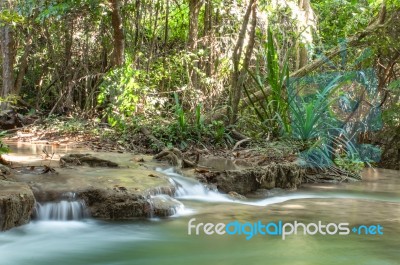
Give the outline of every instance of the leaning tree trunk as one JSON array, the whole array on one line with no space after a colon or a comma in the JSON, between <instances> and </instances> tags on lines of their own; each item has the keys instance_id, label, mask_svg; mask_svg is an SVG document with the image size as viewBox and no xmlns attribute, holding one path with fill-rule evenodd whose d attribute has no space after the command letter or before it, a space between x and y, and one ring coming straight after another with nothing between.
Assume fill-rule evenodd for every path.
<instances>
[{"instance_id":1,"label":"leaning tree trunk","mask_svg":"<svg viewBox=\"0 0 400 265\"><path fill-rule=\"evenodd\" d=\"M373 21L367 28L362 31L355 34L347 38L347 49L350 47L357 47L366 44L362 41L368 36L379 34L383 28L387 27L392 18L386 18L386 6L382 4L382 8L378 18ZM341 53L342 48L338 47L334 47L326 53L324 58L317 59L311 62L299 69L289 75L289 78L298 78L303 77L322 66L327 62ZM252 94L250 98L242 98L240 108L243 109L247 107L253 103L250 102L258 102L262 100L271 93L271 89L268 85L262 91L258 91ZM219 120L223 118L226 113L227 108L222 108L214 113L212 113L205 118L206 122L210 122L212 120Z\"/></svg>"},{"instance_id":2,"label":"leaning tree trunk","mask_svg":"<svg viewBox=\"0 0 400 265\"><path fill-rule=\"evenodd\" d=\"M125 46L123 29L122 18L120 11L121 5L120 0L110 0L112 9L112 15L113 39L114 50L113 55L113 66L121 66L124 62L124 54Z\"/></svg>"},{"instance_id":3,"label":"leaning tree trunk","mask_svg":"<svg viewBox=\"0 0 400 265\"><path fill-rule=\"evenodd\" d=\"M1 45L2 67L2 86L1 97L5 98L13 93L14 87L14 80L13 69L15 56L14 47L14 36L12 27L8 23L0 23L0 41ZM0 0L0 10L8 9L10 8L8 0ZM3 110L7 108L8 104L2 101L1 106Z\"/></svg>"}]
</instances>

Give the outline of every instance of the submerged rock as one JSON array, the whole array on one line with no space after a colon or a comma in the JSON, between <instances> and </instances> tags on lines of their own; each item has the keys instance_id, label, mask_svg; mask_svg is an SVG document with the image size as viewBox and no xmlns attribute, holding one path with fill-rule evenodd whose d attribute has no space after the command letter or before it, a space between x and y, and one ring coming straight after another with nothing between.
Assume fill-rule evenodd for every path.
<instances>
[{"instance_id":1,"label":"submerged rock","mask_svg":"<svg viewBox=\"0 0 400 265\"><path fill-rule=\"evenodd\" d=\"M60 165L63 166L72 166L70 165L76 166L80 165L94 167L118 167L118 164L114 162L108 160L102 159L95 157L90 154L67 154L60 158Z\"/></svg>"},{"instance_id":2,"label":"submerged rock","mask_svg":"<svg viewBox=\"0 0 400 265\"><path fill-rule=\"evenodd\" d=\"M35 199L33 194L31 190L27 184L7 181L0 180L0 230L7 230L17 226L25 224L29 222L31 215L35 205Z\"/></svg>"}]
</instances>

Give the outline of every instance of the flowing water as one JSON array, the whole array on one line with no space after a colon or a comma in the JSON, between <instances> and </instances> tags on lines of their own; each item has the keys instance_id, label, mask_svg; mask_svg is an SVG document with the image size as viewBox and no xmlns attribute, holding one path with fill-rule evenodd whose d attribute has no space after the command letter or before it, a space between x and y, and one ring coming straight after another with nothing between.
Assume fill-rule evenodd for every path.
<instances>
[{"instance_id":1,"label":"flowing water","mask_svg":"<svg viewBox=\"0 0 400 265\"><path fill-rule=\"evenodd\" d=\"M81 201L69 201L63 200L59 202L37 203L36 208L35 219L47 221L50 220L58 221L81 220L89 217L86 210L85 204Z\"/></svg>"},{"instance_id":2,"label":"flowing water","mask_svg":"<svg viewBox=\"0 0 400 265\"><path fill-rule=\"evenodd\" d=\"M332 264L362 264L371 265L400 264L400 171L367 169L364 173L364 181L350 184L328 185L330 184L304 185L299 191L282 193L274 197L255 200L234 200L227 196L205 188L200 183L176 173L171 169L156 169L168 176L177 188L176 198L185 205L171 218L128 221L101 221L87 218L83 203L71 199L56 203L38 205L38 218L26 225L0 234L0 265L52 265L56 264L87 265L178 264L287 264L293 265ZM334 223L345 222L350 223L350 227L358 225L383 225L383 235L350 234L346 235L305 235L301 234L289 236L283 241L281 236L257 235L247 241L245 235L205 235L205 233L188 235L188 221L196 217L195 223L228 223L234 221L255 223L259 220L265 223L272 221L311 223L321 221L325 223Z\"/></svg>"}]
</instances>

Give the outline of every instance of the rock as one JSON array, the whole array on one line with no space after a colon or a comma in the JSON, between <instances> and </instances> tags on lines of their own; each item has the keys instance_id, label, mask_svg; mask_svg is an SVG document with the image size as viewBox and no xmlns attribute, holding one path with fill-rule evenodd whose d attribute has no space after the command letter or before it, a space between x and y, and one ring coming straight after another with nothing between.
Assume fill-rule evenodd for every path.
<instances>
[{"instance_id":1,"label":"rock","mask_svg":"<svg viewBox=\"0 0 400 265\"><path fill-rule=\"evenodd\" d=\"M107 189L89 189L79 193L77 196L85 201L91 216L95 218L108 219L127 219L137 217L144 217L150 215L151 208L147 200L143 195L124 192L119 192L115 190Z\"/></svg>"},{"instance_id":2,"label":"rock","mask_svg":"<svg viewBox=\"0 0 400 265\"><path fill-rule=\"evenodd\" d=\"M267 189L258 189L255 191L246 195L248 196L246 197L256 199L260 199L277 196L282 194L285 193L285 190L280 188L274 188L269 190Z\"/></svg>"},{"instance_id":3,"label":"rock","mask_svg":"<svg viewBox=\"0 0 400 265\"><path fill-rule=\"evenodd\" d=\"M60 158L60 165L63 166L69 166L71 165L76 166L80 165L94 167L118 167L118 164L114 162L107 160L102 159L95 157L90 154L67 154Z\"/></svg>"},{"instance_id":4,"label":"rock","mask_svg":"<svg viewBox=\"0 0 400 265\"><path fill-rule=\"evenodd\" d=\"M151 216L165 217L168 216L174 215L177 211L179 209L183 207L183 204L177 200L173 198L168 195L162 194L154 196L150 196L149 202L152 208L151 210L152 210Z\"/></svg>"},{"instance_id":5,"label":"rock","mask_svg":"<svg viewBox=\"0 0 400 265\"><path fill-rule=\"evenodd\" d=\"M242 195L237 193L238 192L230 191L228 194L231 198L239 200L243 200L247 198L246 197Z\"/></svg>"},{"instance_id":6,"label":"rock","mask_svg":"<svg viewBox=\"0 0 400 265\"><path fill-rule=\"evenodd\" d=\"M55 169L45 165L43 166L25 166L14 168L14 172L21 174L32 174L36 175L43 174L57 174L56 170Z\"/></svg>"},{"instance_id":7,"label":"rock","mask_svg":"<svg viewBox=\"0 0 400 265\"><path fill-rule=\"evenodd\" d=\"M23 126L22 122L19 116L15 110L5 110L0 113L0 129L7 130L18 128Z\"/></svg>"},{"instance_id":8,"label":"rock","mask_svg":"<svg viewBox=\"0 0 400 265\"><path fill-rule=\"evenodd\" d=\"M101 189L92 189L81 192L77 195L80 199L84 200L92 217L104 219L128 219L142 217L151 217L155 216L162 217L170 216L176 213L177 209L183 207L182 203L165 194L161 194L153 196L145 196L138 194L126 192L128 191L119 192L115 189L111 190Z\"/></svg>"},{"instance_id":9,"label":"rock","mask_svg":"<svg viewBox=\"0 0 400 265\"><path fill-rule=\"evenodd\" d=\"M267 166L258 167L239 170L233 170L217 171L207 174L206 177L208 182L216 185L219 191L228 192L232 191L246 195L259 189L271 189L275 188L292 189L296 189L301 184L306 171L295 163L283 163L277 164L273 163Z\"/></svg>"},{"instance_id":10,"label":"rock","mask_svg":"<svg viewBox=\"0 0 400 265\"><path fill-rule=\"evenodd\" d=\"M10 168L2 164L0 164L0 173L3 175L9 175L11 172Z\"/></svg>"},{"instance_id":11,"label":"rock","mask_svg":"<svg viewBox=\"0 0 400 265\"><path fill-rule=\"evenodd\" d=\"M153 170L149 170L141 168L127 168L121 167L117 169L111 168L103 168L100 170L89 170L79 167L77 168L62 168L58 169L58 174L42 174L36 175L15 173L12 177L13 180L29 184L35 196L36 200L42 203L64 200L67 194L75 194L74 199L79 199L84 201L91 216L95 218L108 219L126 219L142 217L148 217L153 215L153 208L149 200L153 195L164 194L173 196L175 188L167 178L158 173L159 177L149 177L148 174L157 174ZM173 212L171 211L161 210L154 214L164 216Z\"/></svg>"},{"instance_id":12,"label":"rock","mask_svg":"<svg viewBox=\"0 0 400 265\"><path fill-rule=\"evenodd\" d=\"M29 222L35 203L35 199L33 194L31 190L27 184L7 181L0 180L0 230L7 230L17 226L25 224Z\"/></svg>"}]
</instances>

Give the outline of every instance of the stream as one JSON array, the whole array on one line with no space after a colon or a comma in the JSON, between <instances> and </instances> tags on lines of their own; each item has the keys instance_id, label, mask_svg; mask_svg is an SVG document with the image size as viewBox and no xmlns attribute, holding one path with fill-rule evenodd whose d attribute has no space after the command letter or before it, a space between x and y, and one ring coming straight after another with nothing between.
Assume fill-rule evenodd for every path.
<instances>
[{"instance_id":1,"label":"stream","mask_svg":"<svg viewBox=\"0 0 400 265\"><path fill-rule=\"evenodd\" d=\"M335 264L360 264L371 265L400 264L400 171L380 169L366 169L363 173L363 181L354 183L330 184L306 184L296 191L281 192L272 197L259 199L235 200L223 194L207 189L195 180L177 173L172 169L155 168L159 173L168 176L177 188L175 198L184 204L172 217L124 221L104 221L92 219L85 214L85 205L78 201L65 201L40 205L37 210L37 218L26 225L0 233L0 265L43 265L66 264L81 265L184 264L286 264L290 265ZM243 222L290 222L317 223L321 221L325 223L349 223L350 227L362 225L382 225L384 234L371 235L351 233L347 235L305 235L301 233L288 236L284 241L281 236L263 235L255 235L248 241L245 235L194 234L188 235L188 221L196 217L195 223L227 223L235 221ZM33 149L17 147L12 155L21 156L21 160L36 155Z\"/></svg>"}]
</instances>

